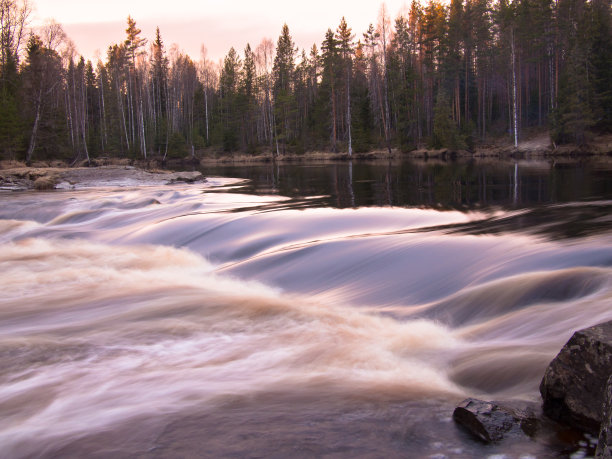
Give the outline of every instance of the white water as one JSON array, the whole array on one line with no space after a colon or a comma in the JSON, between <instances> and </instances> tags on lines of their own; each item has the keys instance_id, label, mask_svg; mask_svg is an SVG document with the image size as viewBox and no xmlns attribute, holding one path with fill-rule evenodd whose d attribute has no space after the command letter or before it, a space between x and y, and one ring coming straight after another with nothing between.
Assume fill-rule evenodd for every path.
<instances>
[{"instance_id":1,"label":"white water","mask_svg":"<svg viewBox=\"0 0 612 459\"><path fill-rule=\"evenodd\" d=\"M351 400L351 411L364 400L456 401L466 396L537 398L537 387L545 367L573 331L612 318L612 246L607 235L572 241L549 241L525 235L475 236L419 229L484 220L485 214L386 208L294 210L281 197L243 195L229 187L233 182L219 182L220 190L202 193L202 186L10 194L3 194L0 209L0 362L0 452L2 457L51 456L88 436L147 419L179 419L187 413L221 411L227 402L283 392L288 399L277 411L284 416L303 405L302 398L327 400L319 407L323 411L338 400Z\"/></svg>"}]
</instances>

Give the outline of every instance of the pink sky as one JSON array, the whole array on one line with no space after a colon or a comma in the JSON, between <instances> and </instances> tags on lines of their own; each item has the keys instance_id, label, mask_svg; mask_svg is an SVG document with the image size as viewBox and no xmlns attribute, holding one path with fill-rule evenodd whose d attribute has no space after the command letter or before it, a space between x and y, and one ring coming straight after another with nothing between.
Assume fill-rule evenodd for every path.
<instances>
[{"instance_id":1,"label":"pink sky","mask_svg":"<svg viewBox=\"0 0 612 459\"><path fill-rule=\"evenodd\" d=\"M108 45L123 41L126 18L131 14L146 38L153 39L156 25L160 27L163 40L168 48L174 43L196 60L200 59L200 48L203 43L208 50L208 57L215 61L224 57L232 45L241 53L248 42L254 49L264 36L276 42L282 26L286 22L298 47L309 49L314 42L319 46L328 27L335 29L343 15L359 40L370 22L376 23L381 2L344 0L336 1L312 0L298 3L278 0L266 0L259 2L243 0L234 1L206 0L174 0L170 2L157 2L150 0L106 0L102 2L94 2L70 0L34 0L35 7L34 22L39 23L46 19L52 18L63 25L66 32L75 43L79 52L89 58L94 58L98 49L104 59ZM391 0L385 2L391 18L395 17L410 0Z\"/></svg>"}]
</instances>

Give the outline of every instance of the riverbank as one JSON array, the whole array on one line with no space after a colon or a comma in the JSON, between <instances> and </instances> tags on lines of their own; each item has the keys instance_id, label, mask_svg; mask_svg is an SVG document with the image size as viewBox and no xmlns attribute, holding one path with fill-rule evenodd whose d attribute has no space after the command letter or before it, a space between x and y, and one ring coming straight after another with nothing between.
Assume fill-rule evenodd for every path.
<instances>
[{"instance_id":1,"label":"riverbank","mask_svg":"<svg viewBox=\"0 0 612 459\"><path fill-rule=\"evenodd\" d=\"M66 164L59 161L48 163L40 162L28 167L24 164L12 161L0 162L0 191L15 191L35 189L41 191L55 189L68 189L105 186L161 185L170 183L183 182L191 183L206 180L201 172L176 172L154 168L138 167L127 164L97 165L96 167L77 167L71 168Z\"/></svg>"},{"instance_id":2,"label":"riverbank","mask_svg":"<svg viewBox=\"0 0 612 459\"><path fill-rule=\"evenodd\" d=\"M205 180L201 172L174 172L199 169L203 170L220 165L255 165L275 162L281 164L319 163L352 161L363 162L388 161L398 162L406 160L417 161L452 161L456 160L497 161L535 160L561 162L589 159L606 160L612 157L612 135L596 137L588 147L575 145L553 146L547 134L537 134L525 139L517 148L503 143L483 145L473 151L442 149L437 150L421 149L405 152L394 149L390 153L386 150L376 150L365 153L356 153L350 156L346 153L312 152L274 156L272 152L253 155L220 153L209 151L193 157L173 158L166 161L154 156L146 160L104 157L93 158L90 163L82 161L75 168L63 161L36 161L30 166L18 161L0 161L0 190L11 191L34 189L41 190L73 188L79 186L117 186L172 183L177 181L190 182Z\"/></svg>"},{"instance_id":3,"label":"riverbank","mask_svg":"<svg viewBox=\"0 0 612 459\"><path fill-rule=\"evenodd\" d=\"M481 159L485 158L500 159L512 158L516 159L569 158L612 155L612 135L595 136L588 145L576 145L572 144L557 146L552 143L547 133L538 133L527 137L520 142L517 147L504 141L495 141L477 146L472 151L460 149L456 150L447 148L437 149L418 148L410 151L380 149L362 153L354 153L350 156L345 152L338 153L317 151L300 154L287 154L275 156L272 151L254 155L209 152L198 160L202 165L234 163L293 162L365 160L412 159L438 159L443 160L466 159Z\"/></svg>"}]
</instances>

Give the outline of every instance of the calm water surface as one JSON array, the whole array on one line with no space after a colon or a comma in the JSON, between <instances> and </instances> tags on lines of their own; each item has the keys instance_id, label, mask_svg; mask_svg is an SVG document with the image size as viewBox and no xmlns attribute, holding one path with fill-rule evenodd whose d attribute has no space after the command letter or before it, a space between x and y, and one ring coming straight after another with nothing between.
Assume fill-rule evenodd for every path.
<instances>
[{"instance_id":1,"label":"calm water surface","mask_svg":"<svg viewBox=\"0 0 612 459\"><path fill-rule=\"evenodd\" d=\"M0 457L383 457L566 457L578 448L566 433L544 428L535 440L515 439L488 447L475 442L451 422L452 407L464 398L539 400L537 389L544 369L574 330L612 319L612 167L606 161L577 163L521 162L299 164L209 168L207 184L103 188L94 182L71 191L0 193L0 390Z\"/></svg>"}]
</instances>

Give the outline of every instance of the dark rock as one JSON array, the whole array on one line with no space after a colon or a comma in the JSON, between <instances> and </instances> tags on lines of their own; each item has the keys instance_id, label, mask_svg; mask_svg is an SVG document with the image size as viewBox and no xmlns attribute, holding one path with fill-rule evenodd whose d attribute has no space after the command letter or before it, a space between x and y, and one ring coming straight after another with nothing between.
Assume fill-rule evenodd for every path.
<instances>
[{"instance_id":1,"label":"dark rock","mask_svg":"<svg viewBox=\"0 0 612 459\"><path fill-rule=\"evenodd\" d=\"M611 375L607 382L606 395L606 399L603 411L598 444L596 452L596 458L612 458L612 377Z\"/></svg>"},{"instance_id":2,"label":"dark rock","mask_svg":"<svg viewBox=\"0 0 612 459\"><path fill-rule=\"evenodd\" d=\"M180 182L190 183L194 183L197 181L202 181L204 177L201 172L193 171L195 172L176 172L168 175L169 180L169 184Z\"/></svg>"},{"instance_id":3,"label":"dark rock","mask_svg":"<svg viewBox=\"0 0 612 459\"><path fill-rule=\"evenodd\" d=\"M538 421L533 407L527 403L513 402L490 402L469 398L458 405L453 414L453 419L471 433L486 443L497 442L506 437L526 434L530 436L534 435L537 428Z\"/></svg>"},{"instance_id":4,"label":"dark rock","mask_svg":"<svg viewBox=\"0 0 612 459\"><path fill-rule=\"evenodd\" d=\"M540 385L540 389L543 399L543 408L546 415L553 419L594 435L598 434L602 417L602 407L604 403L604 394L607 382L612 372L612 320L605 323L576 332L550 364L547 369Z\"/></svg>"}]
</instances>

